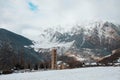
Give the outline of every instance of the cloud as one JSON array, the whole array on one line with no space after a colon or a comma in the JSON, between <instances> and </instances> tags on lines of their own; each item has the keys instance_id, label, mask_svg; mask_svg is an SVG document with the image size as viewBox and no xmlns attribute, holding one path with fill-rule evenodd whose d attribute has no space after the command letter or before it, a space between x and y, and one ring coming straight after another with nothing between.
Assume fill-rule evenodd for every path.
<instances>
[{"instance_id":1,"label":"cloud","mask_svg":"<svg viewBox=\"0 0 120 80\"><path fill-rule=\"evenodd\" d=\"M41 28L54 27L59 25L64 26L73 25L81 23L86 21L97 20L105 20L113 22L120 23L120 11L119 9L120 5L120 1L118 0L0 0L0 27L6 28L19 34L25 35L27 37L32 38L36 35L40 33L38 32L41 31ZM35 29L34 30L34 31L31 30ZM35 35L32 35L33 34Z\"/></svg>"},{"instance_id":2,"label":"cloud","mask_svg":"<svg viewBox=\"0 0 120 80\"><path fill-rule=\"evenodd\" d=\"M39 40L39 37L37 37L41 34L39 34L40 32L41 31L36 29L30 28L22 30L22 34L28 38L30 38L32 40ZM31 36L32 36L32 37L31 38Z\"/></svg>"}]
</instances>

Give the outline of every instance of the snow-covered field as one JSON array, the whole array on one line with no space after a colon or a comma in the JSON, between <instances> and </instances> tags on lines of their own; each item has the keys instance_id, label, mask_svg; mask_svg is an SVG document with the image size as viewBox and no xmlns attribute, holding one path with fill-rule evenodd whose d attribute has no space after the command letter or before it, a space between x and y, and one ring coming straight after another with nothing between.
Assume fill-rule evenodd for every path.
<instances>
[{"instance_id":1,"label":"snow-covered field","mask_svg":"<svg viewBox=\"0 0 120 80\"><path fill-rule=\"evenodd\" d=\"M120 80L120 67L94 67L90 68L84 68L72 69L62 70L58 70L42 71L37 72L23 73L19 73L15 74L17 73L6 75L0 75L0 80Z\"/></svg>"}]
</instances>

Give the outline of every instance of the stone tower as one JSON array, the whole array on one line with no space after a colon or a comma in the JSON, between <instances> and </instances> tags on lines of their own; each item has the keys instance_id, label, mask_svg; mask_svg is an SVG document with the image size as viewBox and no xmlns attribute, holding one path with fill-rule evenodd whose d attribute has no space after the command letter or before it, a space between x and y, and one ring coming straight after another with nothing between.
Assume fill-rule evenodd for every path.
<instances>
[{"instance_id":1,"label":"stone tower","mask_svg":"<svg viewBox=\"0 0 120 80\"><path fill-rule=\"evenodd\" d=\"M56 49L52 49L52 53L51 62L51 69L57 69L57 50Z\"/></svg>"}]
</instances>

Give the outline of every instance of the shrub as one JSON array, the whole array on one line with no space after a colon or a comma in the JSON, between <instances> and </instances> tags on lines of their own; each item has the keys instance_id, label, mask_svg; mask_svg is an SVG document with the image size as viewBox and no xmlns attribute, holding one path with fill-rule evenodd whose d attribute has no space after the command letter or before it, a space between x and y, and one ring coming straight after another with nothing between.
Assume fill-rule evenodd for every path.
<instances>
[{"instance_id":1,"label":"shrub","mask_svg":"<svg viewBox=\"0 0 120 80\"><path fill-rule=\"evenodd\" d=\"M2 74L10 74L14 72L13 70L4 70L3 69Z\"/></svg>"}]
</instances>

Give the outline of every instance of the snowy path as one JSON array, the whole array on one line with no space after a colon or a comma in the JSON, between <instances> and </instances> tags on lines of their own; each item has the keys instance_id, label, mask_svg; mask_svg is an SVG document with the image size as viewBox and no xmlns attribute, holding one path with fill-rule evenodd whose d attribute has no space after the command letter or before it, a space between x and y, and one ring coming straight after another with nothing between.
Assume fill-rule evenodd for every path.
<instances>
[{"instance_id":1,"label":"snowy path","mask_svg":"<svg viewBox=\"0 0 120 80\"><path fill-rule=\"evenodd\" d=\"M93 68L81 68L75 69L61 70L45 71L39 72L23 73L12 74L6 75L0 75L0 80L120 80L120 67L95 67Z\"/></svg>"}]
</instances>

